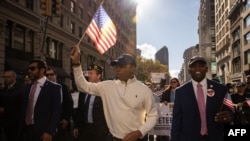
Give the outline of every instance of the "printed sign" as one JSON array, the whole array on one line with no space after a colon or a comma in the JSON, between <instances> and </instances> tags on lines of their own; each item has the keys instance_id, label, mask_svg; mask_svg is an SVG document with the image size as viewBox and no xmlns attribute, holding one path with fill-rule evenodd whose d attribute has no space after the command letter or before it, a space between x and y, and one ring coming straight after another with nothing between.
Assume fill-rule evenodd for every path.
<instances>
[{"instance_id":1,"label":"printed sign","mask_svg":"<svg viewBox=\"0 0 250 141\"><path fill-rule=\"evenodd\" d=\"M157 123L153 129L149 132L149 135L167 135L169 136L170 134L172 118L172 113L174 104L173 103L169 103L166 105L163 103L157 103L157 109L159 116Z\"/></svg>"},{"instance_id":2,"label":"printed sign","mask_svg":"<svg viewBox=\"0 0 250 141\"><path fill-rule=\"evenodd\" d=\"M151 73L151 82L154 83L160 83L161 79L165 79L165 74L163 73Z\"/></svg>"}]
</instances>

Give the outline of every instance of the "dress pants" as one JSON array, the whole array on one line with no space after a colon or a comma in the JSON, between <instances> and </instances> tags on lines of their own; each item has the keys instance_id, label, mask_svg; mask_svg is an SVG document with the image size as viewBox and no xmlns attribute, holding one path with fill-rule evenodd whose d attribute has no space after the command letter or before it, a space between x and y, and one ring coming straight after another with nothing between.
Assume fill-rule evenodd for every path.
<instances>
[{"instance_id":1,"label":"dress pants","mask_svg":"<svg viewBox=\"0 0 250 141\"><path fill-rule=\"evenodd\" d=\"M121 141L123 140L116 137L114 137L110 132L107 137L106 141ZM143 141L143 139L139 139L136 141Z\"/></svg>"},{"instance_id":2,"label":"dress pants","mask_svg":"<svg viewBox=\"0 0 250 141\"><path fill-rule=\"evenodd\" d=\"M60 127L58 127L58 131L57 132L53 138L53 141L69 141L70 135L70 126L69 125L64 129L63 129Z\"/></svg>"},{"instance_id":3,"label":"dress pants","mask_svg":"<svg viewBox=\"0 0 250 141\"><path fill-rule=\"evenodd\" d=\"M34 125L27 125L26 127L25 125L24 134L24 141L42 141L39 139L41 138L35 135Z\"/></svg>"}]
</instances>

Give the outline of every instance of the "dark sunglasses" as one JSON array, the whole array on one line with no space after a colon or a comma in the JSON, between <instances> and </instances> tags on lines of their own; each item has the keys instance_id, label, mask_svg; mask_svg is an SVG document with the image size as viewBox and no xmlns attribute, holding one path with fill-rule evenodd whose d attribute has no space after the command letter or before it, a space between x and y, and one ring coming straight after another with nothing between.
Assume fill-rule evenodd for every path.
<instances>
[{"instance_id":1,"label":"dark sunglasses","mask_svg":"<svg viewBox=\"0 0 250 141\"><path fill-rule=\"evenodd\" d=\"M55 73L50 73L45 75L48 77L49 76L53 76L54 74Z\"/></svg>"},{"instance_id":2,"label":"dark sunglasses","mask_svg":"<svg viewBox=\"0 0 250 141\"><path fill-rule=\"evenodd\" d=\"M37 67L33 66L29 67L28 66L28 70L34 71Z\"/></svg>"}]
</instances>

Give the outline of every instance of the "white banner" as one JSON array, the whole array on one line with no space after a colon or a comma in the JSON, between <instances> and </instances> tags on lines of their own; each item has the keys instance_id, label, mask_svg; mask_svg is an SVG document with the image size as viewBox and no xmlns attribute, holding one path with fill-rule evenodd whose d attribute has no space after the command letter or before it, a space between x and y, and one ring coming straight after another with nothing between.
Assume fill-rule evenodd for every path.
<instances>
[{"instance_id":1,"label":"white banner","mask_svg":"<svg viewBox=\"0 0 250 141\"><path fill-rule=\"evenodd\" d=\"M151 73L151 82L154 83L160 83L161 79L165 79L165 74L163 73Z\"/></svg>"},{"instance_id":2,"label":"white banner","mask_svg":"<svg viewBox=\"0 0 250 141\"><path fill-rule=\"evenodd\" d=\"M157 109L159 116L157 123L153 129L149 132L149 135L166 135L170 136L170 134L172 118L173 103L169 103L166 105L163 103L156 103L157 107Z\"/></svg>"}]
</instances>

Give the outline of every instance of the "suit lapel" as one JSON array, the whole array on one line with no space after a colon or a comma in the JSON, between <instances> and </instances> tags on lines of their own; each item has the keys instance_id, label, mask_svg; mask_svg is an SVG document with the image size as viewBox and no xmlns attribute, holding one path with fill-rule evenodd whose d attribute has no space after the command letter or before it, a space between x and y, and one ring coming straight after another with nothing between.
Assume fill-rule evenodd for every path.
<instances>
[{"instance_id":1,"label":"suit lapel","mask_svg":"<svg viewBox=\"0 0 250 141\"><path fill-rule=\"evenodd\" d=\"M189 93L184 93L187 94L187 98L185 99L189 100L190 100L190 101L193 106L190 105L190 106L196 108L194 110L196 111L193 111L199 114L199 110L197 101L194 88L191 79L189 83L188 81L187 92L191 92Z\"/></svg>"},{"instance_id":2,"label":"suit lapel","mask_svg":"<svg viewBox=\"0 0 250 141\"><path fill-rule=\"evenodd\" d=\"M43 86L41 86L41 89L38 96L37 100L41 97L45 90L46 93L46 90L49 84L50 83L46 80Z\"/></svg>"}]
</instances>

